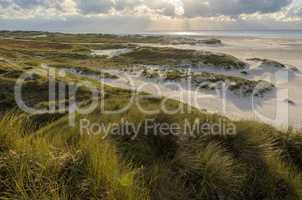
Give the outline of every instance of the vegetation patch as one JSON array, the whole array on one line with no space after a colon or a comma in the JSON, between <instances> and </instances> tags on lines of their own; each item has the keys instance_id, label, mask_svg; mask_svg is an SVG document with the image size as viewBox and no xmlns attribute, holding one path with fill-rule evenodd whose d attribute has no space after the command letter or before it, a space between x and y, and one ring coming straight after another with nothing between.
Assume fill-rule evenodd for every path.
<instances>
[{"instance_id":1,"label":"vegetation patch","mask_svg":"<svg viewBox=\"0 0 302 200\"><path fill-rule=\"evenodd\" d=\"M250 58L252 59L248 59L248 60L256 62L262 62L262 66L265 67L265 66L269 66L281 69L286 68L286 65L283 64L279 62L272 60L266 59L254 58Z\"/></svg>"},{"instance_id":2,"label":"vegetation patch","mask_svg":"<svg viewBox=\"0 0 302 200\"><path fill-rule=\"evenodd\" d=\"M145 47L143 48L138 48L131 52L127 54L122 55L119 57L123 58L132 63L139 64L155 65L174 66L188 66L195 67L210 66L215 68L224 69L243 69L247 66L245 63L232 56L224 54L216 54L208 52L199 51L191 50L185 50L169 48L152 48Z\"/></svg>"},{"instance_id":3,"label":"vegetation patch","mask_svg":"<svg viewBox=\"0 0 302 200\"><path fill-rule=\"evenodd\" d=\"M229 90L238 95L245 96L249 96L253 95L258 96L262 96L266 93L273 90L275 87L274 85L268 82L260 80L261 81L255 81L233 76L228 76L220 74L204 72L196 73L192 72L190 73L183 70L169 70L155 71L152 69L146 69L142 72L142 76L149 79L160 78L165 81L176 81L180 82L185 80L186 81L191 81L192 86L196 88L204 89L209 90L213 90L221 88L222 84L226 84L225 87Z\"/></svg>"},{"instance_id":4,"label":"vegetation patch","mask_svg":"<svg viewBox=\"0 0 302 200\"><path fill-rule=\"evenodd\" d=\"M62 69L72 73L79 74L87 76L93 76L101 78L116 79L118 79L118 76L111 74L107 72L102 72L100 69L99 71L95 69L80 67L71 66L59 64L54 64L49 66L52 67Z\"/></svg>"}]
</instances>

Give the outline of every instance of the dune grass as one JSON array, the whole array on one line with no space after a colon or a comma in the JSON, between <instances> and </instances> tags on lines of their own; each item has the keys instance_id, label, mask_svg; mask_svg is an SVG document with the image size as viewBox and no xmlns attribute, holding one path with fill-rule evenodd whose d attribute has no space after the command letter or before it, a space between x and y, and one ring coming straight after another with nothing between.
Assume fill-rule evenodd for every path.
<instances>
[{"instance_id":1,"label":"dune grass","mask_svg":"<svg viewBox=\"0 0 302 200\"><path fill-rule=\"evenodd\" d=\"M29 133L23 129L17 116L5 116L0 123L1 129L0 138L1 142L0 151L0 174L1 178L0 185L0 199L148 199L147 195L147 191L140 187L134 178L140 169L134 169L128 164L124 164L119 159L115 147L109 142L96 137L83 136L75 137L78 134L75 129L62 129L62 127L52 128L51 131L56 134L56 141L42 134ZM66 134L72 136L73 140L68 145L63 139ZM68 131L63 133L61 130Z\"/></svg>"},{"instance_id":2,"label":"dune grass","mask_svg":"<svg viewBox=\"0 0 302 200\"><path fill-rule=\"evenodd\" d=\"M193 138L181 133L177 135L167 133L163 135L154 135L141 132L134 140L130 139L131 135L125 136L114 135L104 139L101 135L80 135L78 124L73 128L67 125L67 119L62 118L45 126L34 132L29 132L22 122L22 115L6 115L0 122L0 179L0 199L218 199L288 199L301 199L302 186L301 177L301 163L289 161L289 157L283 155L291 155L294 159L300 152L301 144L292 142L290 150L279 143L283 136L277 131L271 127L253 122L238 122L238 131L236 135L216 135L200 134ZM181 123L186 114L173 117L162 113L150 116L142 116L136 108L132 108L125 116L134 122L139 123L151 117L155 119L154 123ZM206 116L196 113L200 120L214 122L219 120L219 116ZM107 123L117 121L120 116L108 119ZM302 137L288 133L287 138ZM96 116L85 116L92 120L98 120Z\"/></svg>"},{"instance_id":3,"label":"dune grass","mask_svg":"<svg viewBox=\"0 0 302 200\"><path fill-rule=\"evenodd\" d=\"M7 114L0 121L0 199L177 199L265 199L301 199L302 192L300 151L302 138L298 133L283 133L267 125L260 124L256 122L233 122L221 116L204 113L192 108L191 112L178 113L169 115L162 112L150 115L142 113L135 104L125 112L113 115L105 115L98 109L86 116L77 115L76 127L69 127L67 118L63 115L32 116L28 118L22 114ZM95 135L81 135L79 124L80 118L88 118L91 122L107 124L119 123L122 128L125 124L119 120L123 118L138 126L148 120L153 120L151 125L166 124L178 124L182 125L176 131L171 129L155 134L141 126L137 135L133 131L128 135L109 135L106 139L102 133ZM186 119L192 126L198 118L200 123L214 124L222 120L236 125L236 134L228 135L221 132L214 135L196 131L191 135L186 134L185 129ZM107 87L105 100L111 103L106 105L106 110L115 110L120 108L129 101L130 91ZM145 98L137 93L137 97L147 110L156 109L162 103L162 99ZM176 108L181 105L187 110L191 107L176 101L170 100L165 103L168 109Z\"/></svg>"},{"instance_id":4,"label":"dune grass","mask_svg":"<svg viewBox=\"0 0 302 200\"><path fill-rule=\"evenodd\" d=\"M133 105L125 112L108 116L99 108L88 115L76 114L75 127L69 126L66 113L29 116L14 110L13 91L15 76L7 77L3 75L9 71L13 76L15 72L47 62L46 64L91 67L86 70L105 63L134 63L141 60L135 56L142 56L146 62L174 63L178 55L182 58L195 58L191 51L186 52L172 49L137 49L136 54L129 54L110 60L103 58L89 58L87 47L76 42L92 42L113 41L122 43L138 39L139 37L120 37L109 35L87 35L83 38L77 35L46 33L46 37L32 38L40 44L37 48L30 42L7 40L0 40L0 53L5 59L0 61L0 93L1 97L0 124L0 199L6 200L25 199L43 199L72 200L76 199L115 200L182 200L186 199L199 200L302 200L302 182L301 178L302 168L302 133L290 131L283 132L261 123L245 121L234 122L221 116L202 112L176 101L171 100L165 101L166 107L171 110L182 106L184 111L168 115L162 111L153 115L141 112L137 105ZM116 123L122 128L126 126L122 118L138 126L151 119L151 126L180 124L176 130L170 128L157 132L146 130L144 125L139 128L137 133L132 130L128 135L113 134L106 137L104 131L97 134L81 134L80 120L84 118L94 123L101 123L105 125ZM30 104L42 106L47 103L47 81L40 77L36 80L31 80L24 86ZM104 101L109 102L105 106L106 110L118 110L128 103L131 96L130 91L104 86ZM225 134L222 130L215 134L194 129L191 135L186 133L186 122L193 126L197 118L200 124L217 124L222 120L236 126L236 131L232 134ZM158 109L163 102L162 98L149 98L139 93L135 97L146 110ZM79 91L81 102L89 101L89 92L84 89ZM15 37L28 37L32 34L40 36L40 32L27 33L21 32L14 32ZM75 75L70 75L63 80L76 82L82 80ZM140 37L140 41L155 41L159 38ZM221 62L225 60L224 56L217 60L209 56L209 62ZM23 63L22 67L16 69L5 60L18 64ZM66 40L74 44L55 44ZM1 32L0 35L7 36L12 32ZM176 80L179 74L171 74ZM225 58L233 63L233 58ZM67 96L63 103L68 103ZM4 114L2 110L9 113Z\"/></svg>"},{"instance_id":5,"label":"dune grass","mask_svg":"<svg viewBox=\"0 0 302 200\"><path fill-rule=\"evenodd\" d=\"M126 59L129 63L140 64L158 65L171 66L181 66L182 63L189 63L192 67L196 67L205 65L220 69L245 69L246 64L235 57L230 55L222 54L215 54L210 52L190 50L170 48L140 47L129 53L121 55L120 58Z\"/></svg>"}]
</instances>

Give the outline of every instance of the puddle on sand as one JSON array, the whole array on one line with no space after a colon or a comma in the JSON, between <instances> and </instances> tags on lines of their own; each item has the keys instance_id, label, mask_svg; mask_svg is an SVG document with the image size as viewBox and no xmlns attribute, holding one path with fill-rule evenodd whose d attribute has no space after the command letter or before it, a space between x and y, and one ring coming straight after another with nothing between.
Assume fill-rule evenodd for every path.
<instances>
[{"instance_id":1,"label":"puddle on sand","mask_svg":"<svg viewBox=\"0 0 302 200\"><path fill-rule=\"evenodd\" d=\"M123 49L114 49L98 50L92 50L92 51L91 55L96 56L106 56L110 58L118 56L124 54L129 53L133 50L125 48Z\"/></svg>"}]
</instances>

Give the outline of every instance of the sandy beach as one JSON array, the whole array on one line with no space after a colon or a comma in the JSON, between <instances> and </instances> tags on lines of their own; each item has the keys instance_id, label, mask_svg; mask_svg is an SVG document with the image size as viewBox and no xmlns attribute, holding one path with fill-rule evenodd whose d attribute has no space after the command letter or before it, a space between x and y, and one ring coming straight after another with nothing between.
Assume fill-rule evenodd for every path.
<instances>
[{"instance_id":1,"label":"sandy beach","mask_svg":"<svg viewBox=\"0 0 302 200\"><path fill-rule=\"evenodd\" d=\"M234 71L216 71L204 69L191 69L194 71L208 71L216 73L221 73L233 76L243 77L247 79L256 80L267 80L273 82L276 87L276 91L267 98L239 98L231 94L227 94L225 98L215 94L196 93L190 95L191 90L185 87L177 91L166 87L160 83L151 83L157 85L150 88L158 87L161 88L164 97L176 99L212 113L218 113L237 120L243 119L248 120L255 120L270 124L281 129L291 127L298 129L302 128L302 93L299 92L302 84L302 76L300 72L293 73L286 70L258 70L258 64L250 61L247 59L255 58L268 59L276 61L291 67L295 67L302 72L302 59L299 59L302 51L302 39L296 39L259 38L245 37L218 37L222 41L222 45L171 45L149 44L139 44L143 46L164 47L170 47L184 49L204 50L219 53L223 53L232 55L247 63L250 70L250 75L246 76ZM109 82L108 84L118 87L127 87L127 84L122 79ZM134 85L140 85L147 82L134 75L125 74L134 80ZM142 90L155 94L159 93L147 87ZM196 39L208 39L209 37L202 37ZM203 96L195 101L197 95ZM149 81L147 84L151 84Z\"/></svg>"}]
</instances>

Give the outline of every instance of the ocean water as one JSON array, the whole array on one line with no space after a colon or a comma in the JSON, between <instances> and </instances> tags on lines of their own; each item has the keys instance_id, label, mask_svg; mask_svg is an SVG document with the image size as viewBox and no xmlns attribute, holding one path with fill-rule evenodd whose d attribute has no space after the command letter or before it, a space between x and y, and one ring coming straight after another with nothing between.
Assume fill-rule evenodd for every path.
<instances>
[{"instance_id":1,"label":"ocean water","mask_svg":"<svg viewBox=\"0 0 302 200\"><path fill-rule=\"evenodd\" d=\"M170 35L189 36L208 36L212 37L216 36L237 37L247 37L268 38L285 38L283 39L289 38L298 39L302 39L302 29L300 30L225 30L205 31L196 31L176 32L167 32L163 31L145 32L141 34L152 35Z\"/></svg>"}]
</instances>

